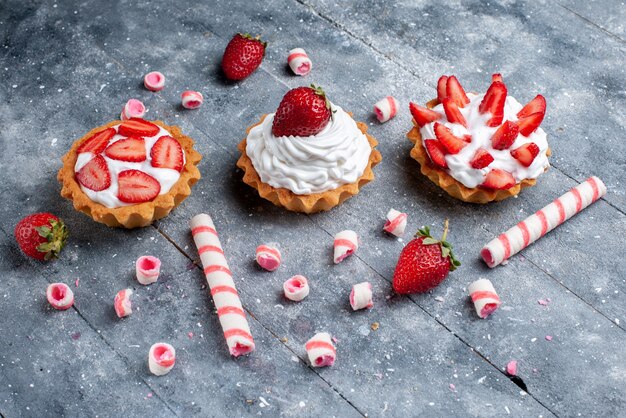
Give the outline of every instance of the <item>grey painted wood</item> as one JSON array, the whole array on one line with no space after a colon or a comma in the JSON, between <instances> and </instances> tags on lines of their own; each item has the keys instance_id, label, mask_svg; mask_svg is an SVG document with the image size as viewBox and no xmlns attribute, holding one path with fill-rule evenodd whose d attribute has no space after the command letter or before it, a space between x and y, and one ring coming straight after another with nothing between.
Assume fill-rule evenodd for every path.
<instances>
[{"instance_id":1,"label":"grey painted wood","mask_svg":"<svg viewBox=\"0 0 626 418\"><path fill-rule=\"evenodd\" d=\"M0 55L0 133L7 176L0 189L16 203L1 209L2 251L0 294L19 303L18 311L0 302L1 334L0 381L12 381L11 387L0 386L0 415L94 414L215 415L380 415L501 416L509 411L516 415L617 415L624 410L624 267L615 262L615 244L606 238L626 232L618 175L610 172L620 160L612 157L592 168L610 186L608 197L533 245L505 266L489 271L476 256L483 243L556 197L591 172L567 170L579 162L557 127L582 122L577 109L559 106L546 122L556 156L555 167L518 198L487 206L466 205L448 198L419 173L417 164L407 156L410 145L403 136L410 126L408 111L381 127L370 114L372 102L391 92L406 106L409 100L425 100L434 94L433 84L441 72L456 71L477 88L485 87L490 68L474 74L471 57L503 69L509 89L565 95L556 75L569 72L579 96L590 97L595 109L604 109L607 89L590 92L582 88L586 73L570 63L572 51L555 52L575 34L581 49L610 36L589 24L576 33L567 24L581 19L563 7L557 8L562 35L548 25L547 12L531 3L486 8L474 3L447 6L468 20L460 27L441 14L412 27L402 14L406 5L390 8L369 2L341 9L330 3L303 4L289 0L276 0L252 7L233 2L173 6L165 2L86 2L55 5L18 2L0 10L0 32L6 37ZM332 100L369 124L385 160L375 170L378 179L332 212L311 216L287 213L262 200L239 180L236 145L261 114L273 111L286 89L311 82L323 84ZM127 232L97 225L62 201L54 178L62 153L84 132L115 117L130 96L146 102L149 117L180 125L204 156L201 179L189 200L156 226ZM186 221L201 210L213 214L260 348L251 357L229 360L201 273ZM430 295L394 297L389 283L399 251L407 240L390 239L379 232L389 205L409 212L411 231L426 223L437 230L447 216L452 222L451 238L465 264ZM13 226L25 213L47 208L66 219L74 232L62 260L45 265L23 259L11 237ZM262 34L271 44L261 69L241 84L225 83L217 69L225 44L236 29ZM511 42L530 51L546 39L555 57L546 64L524 52L518 57L480 49L480 39L504 45L505 33L488 32L496 23L534 35ZM477 277L491 278L506 305L486 322L476 318L466 294L466 286ZM326 330L338 337L338 361L334 368L313 370L306 366L303 344L316 330ZM145 365L146 348L161 338L174 343L180 355L174 371L163 379L150 376ZM47 283L54 280L71 282L80 277L76 309L63 313L50 311L42 296ZM332 234L344 228L356 229L364 242L357 255L336 266L331 261ZM149 252L162 258L165 266L162 281L146 288L132 279L133 260ZM260 272L253 262L254 247L263 241L280 241L286 263L275 273ZM346 300L351 285L365 279L374 283L376 306L372 311L352 313ZM304 79L291 76L283 63L287 49L302 45L314 59L314 74ZM281 282L295 273L305 274L313 284L310 297L298 305L280 297ZM110 305L116 290L129 286L136 290L134 315L117 321ZM202 90L206 100L201 110L190 112L179 108L179 92L188 88ZM140 86L143 73L158 68L168 79L166 89L156 95ZM523 392L501 370L510 359L517 359L528 392ZM451 46L433 35L436 30L471 39L470 46ZM620 55L610 48L600 54L619 80ZM611 114L609 138L619 137L624 125ZM577 130L569 140L580 150L584 136ZM603 118L594 110L586 123L599 125ZM415 48L418 33L432 42ZM418 6L436 12L432 2ZM478 21L492 25L475 31ZM548 307L536 302L550 297Z\"/></svg>"}]
</instances>

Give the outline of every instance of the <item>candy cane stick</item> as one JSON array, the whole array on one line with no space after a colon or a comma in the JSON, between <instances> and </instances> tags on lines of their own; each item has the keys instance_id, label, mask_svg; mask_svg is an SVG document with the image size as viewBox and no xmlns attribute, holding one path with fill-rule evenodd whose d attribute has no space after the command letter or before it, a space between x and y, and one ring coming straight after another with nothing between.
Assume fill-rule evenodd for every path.
<instances>
[{"instance_id":1,"label":"candy cane stick","mask_svg":"<svg viewBox=\"0 0 626 418\"><path fill-rule=\"evenodd\" d=\"M523 249L597 200L606 194L607 189L603 182L596 176L592 176L584 182L575 187L549 204L488 243L481 249L481 256L489 267L493 268Z\"/></svg>"},{"instance_id":2,"label":"candy cane stick","mask_svg":"<svg viewBox=\"0 0 626 418\"><path fill-rule=\"evenodd\" d=\"M491 282L486 279L479 279L469 285L468 291L473 302L477 313L480 318L486 318L498 309L501 303L499 298Z\"/></svg>"},{"instance_id":3,"label":"candy cane stick","mask_svg":"<svg viewBox=\"0 0 626 418\"><path fill-rule=\"evenodd\" d=\"M334 238L334 254L333 259L335 264L339 263L352 254L358 249L358 237L356 232L349 230L345 230L336 234Z\"/></svg>"},{"instance_id":4,"label":"candy cane stick","mask_svg":"<svg viewBox=\"0 0 626 418\"><path fill-rule=\"evenodd\" d=\"M350 304L353 310L358 310L373 307L372 292L372 287L371 283L367 282L363 282L353 286L352 290L350 294Z\"/></svg>"},{"instance_id":5,"label":"candy cane stick","mask_svg":"<svg viewBox=\"0 0 626 418\"><path fill-rule=\"evenodd\" d=\"M407 220L408 216L406 213L402 213L392 208L387 214L387 220L383 228L387 232L400 238L404 233L407 225Z\"/></svg>"},{"instance_id":6,"label":"candy cane stick","mask_svg":"<svg viewBox=\"0 0 626 418\"><path fill-rule=\"evenodd\" d=\"M237 291L213 222L210 216L206 214L199 214L192 218L189 223L195 244L198 250L205 274L224 334L231 355L237 357L241 355L250 353L256 347Z\"/></svg>"},{"instance_id":7,"label":"candy cane stick","mask_svg":"<svg viewBox=\"0 0 626 418\"><path fill-rule=\"evenodd\" d=\"M399 105L398 101L392 96L387 96L377 102L374 106L374 111L376 115L379 122L383 123L388 121L396 116Z\"/></svg>"},{"instance_id":8,"label":"candy cane stick","mask_svg":"<svg viewBox=\"0 0 626 418\"><path fill-rule=\"evenodd\" d=\"M305 76L311 71L312 67L312 62L306 53L304 49L300 48L295 48L289 51L288 60L288 64L291 69L296 75Z\"/></svg>"},{"instance_id":9,"label":"candy cane stick","mask_svg":"<svg viewBox=\"0 0 626 418\"><path fill-rule=\"evenodd\" d=\"M304 345L311 365L314 367L332 366L336 358L336 350L332 342L330 334L325 332L321 332L316 334Z\"/></svg>"}]
</instances>

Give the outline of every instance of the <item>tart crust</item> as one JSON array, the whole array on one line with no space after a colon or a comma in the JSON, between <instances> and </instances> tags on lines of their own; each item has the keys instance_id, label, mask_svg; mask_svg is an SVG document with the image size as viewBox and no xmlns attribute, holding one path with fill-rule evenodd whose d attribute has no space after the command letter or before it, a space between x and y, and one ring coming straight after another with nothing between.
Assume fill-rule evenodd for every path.
<instances>
[{"instance_id":1,"label":"tart crust","mask_svg":"<svg viewBox=\"0 0 626 418\"><path fill-rule=\"evenodd\" d=\"M166 194L160 195L151 201L138 204L113 208L109 208L99 203L92 201L82 190L75 178L74 169L78 155L76 151L80 144L99 131L123 123L117 120L93 129L74 143L70 149L62 158L63 166L58 172L57 179L62 185L61 195L72 201L75 209L88 215L95 221L113 227L135 228L149 225L153 222L166 216L176 207L191 194L191 188L201 177L197 165L203 157L193 148L194 140L184 135L178 127L165 125L162 121L150 121L153 123L169 131L172 136L179 142L184 151L186 162L178 180Z\"/></svg>"},{"instance_id":2,"label":"tart crust","mask_svg":"<svg viewBox=\"0 0 626 418\"><path fill-rule=\"evenodd\" d=\"M450 195L455 198L466 202L483 204L495 201L500 201L510 197L518 195L522 189L535 185L537 179L525 179L508 189L500 190L494 190L477 187L475 188L468 188L445 171L433 164L423 144L420 131L417 126L413 126L413 128L407 133L407 137L414 145L410 152L411 157L417 161L421 167L421 173L425 175L434 183L440 187ZM430 109L439 104L438 99L433 99L425 104ZM546 155L551 156L551 150L548 148Z\"/></svg>"},{"instance_id":3,"label":"tart crust","mask_svg":"<svg viewBox=\"0 0 626 418\"><path fill-rule=\"evenodd\" d=\"M356 121L357 127L366 137L372 150L364 172L357 182L342 185L335 189L319 193L304 195L298 195L285 188L276 188L262 181L246 151L247 140L245 139L239 143L238 149L242 154L236 165L244 171L243 182L256 189L261 197L267 199L277 206L283 207L288 210L310 214L329 210L351 197L359 193L361 187L374 179L373 167L383 160L379 151L374 148L379 144L371 135L367 134L368 127L364 123ZM247 128L246 132L248 135L252 128L261 124L267 115L263 115L258 123Z\"/></svg>"}]
</instances>

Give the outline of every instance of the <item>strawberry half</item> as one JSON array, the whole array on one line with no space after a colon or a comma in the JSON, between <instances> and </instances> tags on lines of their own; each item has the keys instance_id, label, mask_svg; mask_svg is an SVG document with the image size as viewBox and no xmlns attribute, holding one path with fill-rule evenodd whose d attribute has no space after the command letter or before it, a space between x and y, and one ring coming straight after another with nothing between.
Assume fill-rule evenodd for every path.
<instances>
[{"instance_id":1,"label":"strawberry half","mask_svg":"<svg viewBox=\"0 0 626 418\"><path fill-rule=\"evenodd\" d=\"M442 75L439 79L437 85L437 92L438 96L437 97L439 102L441 103L443 99L447 97L447 86L448 76Z\"/></svg>"},{"instance_id":2,"label":"strawberry half","mask_svg":"<svg viewBox=\"0 0 626 418\"><path fill-rule=\"evenodd\" d=\"M409 106L410 112L418 126L421 127L425 126L427 124L435 121L441 119L442 115L439 113L430 109L420 106L414 103L410 102Z\"/></svg>"},{"instance_id":3,"label":"strawberry half","mask_svg":"<svg viewBox=\"0 0 626 418\"><path fill-rule=\"evenodd\" d=\"M450 154L456 154L460 152L468 143L464 141L464 139L455 136L450 129L446 127L446 126L436 122L434 126L434 131L437 138L448 152Z\"/></svg>"},{"instance_id":4,"label":"strawberry half","mask_svg":"<svg viewBox=\"0 0 626 418\"><path fill-rule=\"evenodd\" d=\"M485 188L498 190L507 189L513 187L516 183L514 178L511 173L507 171L499 169L492 169L487 175L484 181L481 186Z\"/></svg>"},{"instance_id":5,"label":"strawberry half","mask_svg":"<svg viewBox=\"0 0 626 418\"><path fill-rule=\"evenodd\" d=\"M234 81L238 81L246 78L256 70L260 65L264 57L267 44L266 42L261 41L259 37L255 38L248 34L237 33L228 44L224 52L221 65L224 73L227 78Z\"/></svg>"},{"instance_id":6,"label":"strawberry half","mask_svg":"<svg viewBox=\"0 0 626 418\"><path fill-rule=\"evenodd\" d=\"M496 73L492 75L492 83L495 82L499 82L503 83L503 78L501 74L500 73Z\"/></svg>"},{"instance_id":7,"label":"strawberry half","mask_svg":"<svg viewBox=\"0 0 626 418\"><path fill-rule=\"evenodd\" d=\"M108 128L95 134L83 142L77 149L78 154L86 152L90 152L94 154L100 154L107 146L109 141L116 133L115 128Z\"/></svg>"},{"instance_id":8,"label":"strawberry half","mask_svg":"<svg viewBox=\"0 0 626 418\"><path fill-rule=\"evenodd\" d=\"M518 135L519 131L518 125L515 122L507 121L503 124L496 130L491 139L493 148L498 150L502 150L507 149L513 144L516 139Z\"/></svg>"},{"instance_id":9,"label":"strawberry half","mask_svg":"<svg viewBox=\"0 0 626 418\"><path fill-rule=\"evenodd\" d=\"M83 186L94 191L101 191L110 187L111 183L111 178L107 163L103 156L97 155L80 169L76 174L76 180Z\"/></svg>"},{"instance_id":10,"label":"strawberry half","mask_svg":"<svg viewBox=\"0 0 626 418\"><path fill-rule=\"evenodd\" d=\"M139 170L126 170L119 173L118 178L118 199L123 202L128 203L141 203L153 200L160 192L160 183L153 177Z\"/></svg>"},{"instance_id":11,"label":"strawberry half","mask_svg":"<svg viewBox=\"0 0 626 418\"><path fill-rule=\"evenodd\" d=\"M486 122L487 126L494 127L499 126L502 122L504 114L504 109L507 93L506 87L503 82L496 81L491 84L479 106L479 112L482 114L490 113L492 117Z\"/></svg>"},{"instance_id":12,"label":"strawberry half","mask_svg":"<svg viewBox=\"0 0 626 418\"><path fill-rule=\"evenodd\" d=\"M183 157L183 152L182 148L177 140L170 136L161 136L153 146L150 153L151 159L151 164L153 167L173 169L180 172L184 166Z\"/></svg>"},{"instance_id":13,"label":"strawberry half","mask_svg":"<svg viewBox=\"0 0 626 418\"><path fill-rule=\"evenodd\" d=\"M494 161L493 157L488 151L483 148L479 148L470 162L471 167L475 169L481 169L486 167Z\"/></svg>"},{"instance_id":14,"label":"strawberry half","mask_svg":"<svg viewBox=\"0 0 626 418\"><path fill-rule=\"evenodd\" d=\"M150 137L157 135L161 129L158 126L150 122L140 118L131 118L127 120L122 122L118 129L118 134L129 137L133 136Z\"/></svg>"},{"instance_id":15,"label":"strawberry half","mask_svg":"<svg viewBox=\"0 0 626 418\"><path fill-rule=\"evenodd\" d=\"M542 95L538 95L523 107L517 114L518 119L522 119L530 116L535 113L541 113L545 114L546 108L546 100Z\"/></svg>"},{"instance_id":16,"label":"strawberry half","mask_svg":"<svg viewBox=\"0 0 626 418\"><path fill-rule=\"evenodd\" d=\"M112 159L129 162L140 162L146 160L146 151L144 138L139 137L130 137L128 138L120 139L106 148L105 153L106 156Z\"/></svg>"},{"instance_id":17,"label":"strawberry half","mask_svg":"<svg viewBox=\"0 0 626 418\"><path fill-rule=\"evenodd\" d=\"M442 144L438 140L434 139L425 139L424 143L431 160L436 166L443 168L448 168L445 158L446 151Z\"/></svg>"},{"instance_id":18,"label":"strawberry half","mask_svg":"<svg viewBox=\"0 0 626 418\"><path fill-rule=\"evenodd\" d=\"M539 113L534 113L529 116L524 118L517 121L519 128L519 133L522 135L527 137L537 130L543 120L545 114L541 112L537 112Z\"/></svg>"},{"instance_id":19,"label":"strawberry half","mask_svg":"<svg viewBox=\"0 0 626 418\"><path fill-rule=\"evenodd\" d=\"M331 105L322 88L311 84L311 87L298 87L287 92L281 101L274 117L272 128L272 132L276 137L285 136L301 136L305 137L315 135L323 130L331 119Z\"/></svg>"},{"instance_id":20,"label":"strawberry half","mask_svg":"<svg viewBox=\"0 0 626 418\"><path fill-rule=\"evenodd\" d=\"M419 293L424 293L438 286L447 276L449 272L454 270L461 265L452 252L452 245L446 241L446 237L448 229L448 223L446 219L443 237L439 240L434 239L431 235L428 227L419 230L415 238L406 245L401 252L393 275L393 288L398 294Z\"/></svg>"},{"instance_id":21,"label":"strawberry half","mask_svg":"<svg viewBox=\"0 0 626 418\"><path fill-rule=\"evenodd\" d=\"M454 123L458 123L467 128L467 122L465 118L462 114L456 102L449 97L444 98L442 102L446 116L449 122Z\"/></svg>"},{"instance_id":22,"label":"strawberry half","mask_svg":"<svg viewBox=\"0 0 626 418\"><path fill-rule=\"evenodd\" d=\"M523 166L528 167L530 166L540 151L538 146L533 142L525 144L518 148L510 151L511 155L520 162Z\"/></svg>"},{"instance_id":23,"label":"strawberry half","mask_svg":"<svg viewBox=\"0 0 626 418\"><path fill-rule=\"evenodd\" d=\"M462 108L466 105L470 103L470 101L465 92L463 88L455 76L450 76L447 80L447 86L446 90L447 92L447 97L451 98L457 105L458 107Z\"/></svg>"}]
</instances>

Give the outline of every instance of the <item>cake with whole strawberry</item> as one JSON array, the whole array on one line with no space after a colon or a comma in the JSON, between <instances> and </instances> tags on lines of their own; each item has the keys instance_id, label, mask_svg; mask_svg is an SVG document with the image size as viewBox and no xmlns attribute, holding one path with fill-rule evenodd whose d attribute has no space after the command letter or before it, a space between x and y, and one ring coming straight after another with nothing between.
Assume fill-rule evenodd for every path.
<instances>
[{"instance_id":1,"label":"cake with whole strawberry","mask_svg":"<svg viewBox=\"0 0 626 418\"><path fill-rule=\"evenodd\" d=\"M244 182L258 190L259 195L277 205L292 211L311 213L328 210L359 192L360 187L374 179L372 168L383 159L376 149L377 141L367 133L367 125L354 121L349 113L329 101L321 88L312 85L311 87L300 87L290 90L283 98L276 112L262 116L260 122L247 129L247 137L237 146L242 155L236 164L244 171Z\"/></svg>"},{"instance_id":2,"label":"cake with whole strawberry","mask_svg":"<svg viewBox=\"0 0 626 418\"><path fill-rule=\"evenodd\" d=\"M437 86L437 98L427 103L425 108L411 102L410 109L415 125L407 135L414 145L410 155L420 163L422 173L452 196L466 202L483 203L498 201L516 195L524 188L534 185L537 177L549 167L548 158L551 154L545 131L539 127L545 116L546 102L542 95L538 95L524 106L508 93L501 74L493 74L491 84L485 94L466 93L455 76L441 76Z\"/></svg>"},{"instance_id":3,"label":"cake with whole strawberry","mask_svg":"<svg viewBox=\"0 0 626 418\"><path fill-rule=\"evenodd\" d=\"M112 227L132 228L146 226L165 216L191 194L191 187L201 178L197 166L202 156L193 149L194 141L181 133L179 127L166 125L160 121L151 122L143 119L132 118L124 121L114 121L94 129L75 142L67 153L62 157L63 165L58 174L58 179L62 184L62 196L72 201L76 209L90 216L96 221Z\"/></svg>"}]
</instances>

